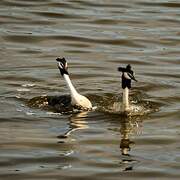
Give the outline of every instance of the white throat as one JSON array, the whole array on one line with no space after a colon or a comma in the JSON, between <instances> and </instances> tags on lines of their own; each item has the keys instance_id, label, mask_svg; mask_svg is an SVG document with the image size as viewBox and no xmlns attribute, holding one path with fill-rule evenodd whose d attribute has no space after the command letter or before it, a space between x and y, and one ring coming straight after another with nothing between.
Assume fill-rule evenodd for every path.
<instances>
[{"instance_id":1,"label":"white throat","mask_svg":"<svg viewBox=\"0 0 180 180\"><path fill-rule=\"evenodd\" d=\"M122 111L129 111L130 110L129 103L129 89L126 87L127 88L123 89L123 96L122 101L123 99L122 106Z\"/></svg>"}]
</instances>

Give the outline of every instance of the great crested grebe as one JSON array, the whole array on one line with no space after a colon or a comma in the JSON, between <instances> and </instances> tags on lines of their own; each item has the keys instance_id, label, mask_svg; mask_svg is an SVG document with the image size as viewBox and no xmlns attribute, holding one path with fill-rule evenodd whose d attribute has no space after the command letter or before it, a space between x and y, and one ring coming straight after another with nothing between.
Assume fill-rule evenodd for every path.
<instances>
[{"instance_id":1,"label":"great crested grebe","mask_svg":"<svg viewBox=\"0 0 180 180\"><path fill-rule=\"evenodd\" d=\"M135 79L133 71L131 69L131 65L128 64L126 67L127 68L120 67L119 66L118 71L122 72L122 87L123 91L122 102L122 112L127 112L131 110L130 108L129 101L129 90L131 87L131 80L133 80L137 82L137 80Z\"/></svg>"},{"instance_id":2,"label":"great crested grebe","mask_svg":"<svg viewBox=\"0 0 180 180\"><path fill-rule=\"evenodd\" d=\"M92 105L89 99L82 95L77 92L71 81L69 76L67 63L65 59L66 58L58 58L56 59L57 63L57 64L61 74L65 80L66 83L68 88L69 88L71 97L71 105L79 109L87 110L91 110L92 109Z\"/></svg>"}]
</instances>

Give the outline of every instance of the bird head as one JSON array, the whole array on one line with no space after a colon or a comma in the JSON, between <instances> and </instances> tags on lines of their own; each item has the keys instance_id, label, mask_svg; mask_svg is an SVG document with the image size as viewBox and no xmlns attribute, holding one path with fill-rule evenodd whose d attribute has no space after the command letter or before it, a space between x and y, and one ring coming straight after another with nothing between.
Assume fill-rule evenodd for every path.
<instances>
[{"instance_id":1,"label":"bird head","mask_svg":"<svg viewBox=\"0 0 180 180\"><path fill-rule=\"evenodd\" d=\"M134 72L132 71L131 66L129 63L126 67L127 68L119 67L118 66L118 71L123 72L124 73L125 71L127 76L125 76L125 78L130 79L131 79L137 82L137 81L134 76Z\"/></svg>"},{"instance_id":2,"label":"bird head","mask_svg":"<svg viewBox=\"0 0 180 180\"><path fill-rule=\"evenodd\" d=\"M132 71L131 66L129 63L126 67L127 68L121 67L120 68L119 66L118 71L122 72L122 88L125 89L127 87L129 90L131 87L131 80L133 80L137 82L137 81L134 76L134 72Z\"/></svg>"},{"instance_id":3,"label":"bird head","mask_svg":"<svg viewBox=\"0 0 180 180\"><path fill-rule=\"evenodd\" d=\"M131 66L129 63L126 67L126 71L128 76L133 80L137 82L137 81L134 76L134 72L132 71Z\"/></svg>"},{"instance_id":4,"label":"bird head","mask_svg":"<svg viewBox=\"0 0 180 180\"><path fill-rule=\"evenodd\" d=\"M58 67L62 76L65 74L69 75L68 70L67 62L66 61L64 57L62 58L58 58L56 59Z\"/></svg>"}]
</instances>

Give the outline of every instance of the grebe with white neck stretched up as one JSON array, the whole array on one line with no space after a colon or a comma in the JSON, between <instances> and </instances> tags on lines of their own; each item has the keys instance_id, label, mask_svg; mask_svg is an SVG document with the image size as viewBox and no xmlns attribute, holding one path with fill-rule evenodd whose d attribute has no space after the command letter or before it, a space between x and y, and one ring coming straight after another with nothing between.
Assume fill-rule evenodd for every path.
<instances>
[{"instance_id":1,"label":"grebe with white neck stretched up","mask_svg":"<svg viewBox=\"0 0 180 180\"><path fill-rule=\"evenodd\" d=\"M69 76L67 63L65 59L66 58L57 58L56 60L61 74L65 80L66 83L68 88L69 88L71 97L71 104L72 106L77 108L80 109L86 110L90 110L92 109L92 105L89 99L82 95L77 92L71 81Z\"/></svg>"},{"instance_id":2,"label":"grebe with white neck stretched up","mask_svg":"<svg viewBox=\"0 0 180 180\"><path fill-rule=\"evenodd\" d=\"M129 103L129 90L131 87L131 80L133 80L137 82L137 81L134 76L134 73L131 68L131 65L128 64L126 67L127 68L120 67L119 66L118 71L122 72L122 87L123 91L122 104L122 112L129 112L131 109Z\"/></svg>"}]
</instances>

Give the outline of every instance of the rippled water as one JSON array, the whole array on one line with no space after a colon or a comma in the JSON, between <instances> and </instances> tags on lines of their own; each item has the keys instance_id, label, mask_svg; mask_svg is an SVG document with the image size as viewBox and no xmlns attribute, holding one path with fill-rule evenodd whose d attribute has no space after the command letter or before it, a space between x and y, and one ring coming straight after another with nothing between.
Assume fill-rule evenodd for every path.
<instances>
[{"instance_id":1,"label":"rippled water","mask_svg":"<svg viewBox=\"0 0 180 180\"><path fill-rule=\"evenodd\" d=\"M1 0L0 5L0 63L0 78L1 82L0 99L0 179L57 179L123 179L180 179L180 157L180 126L179 119L180 95L179 91L180 85L180 58L180 32L179 28L180 18L180 2L176 0L136 0L132 1L106 0L97 1L93 0L77 0L72 1L54 0ZM68 93L64 80L59 74L55 61L56 57L67 57L71 78L78 91L89 97L98 110L73 114L61 114L45 109L28 105L29 99L45 96L52 96L63 95ZM130 117L123 117L113 111L117 108L117 103L121 98L120 75L117 70L117 66L124 66L130 63L136 74L138 82L134 83L130 94L131 102L139 106L142 105L150 110L147 114Z\"/></svg>"}]
</instances>

